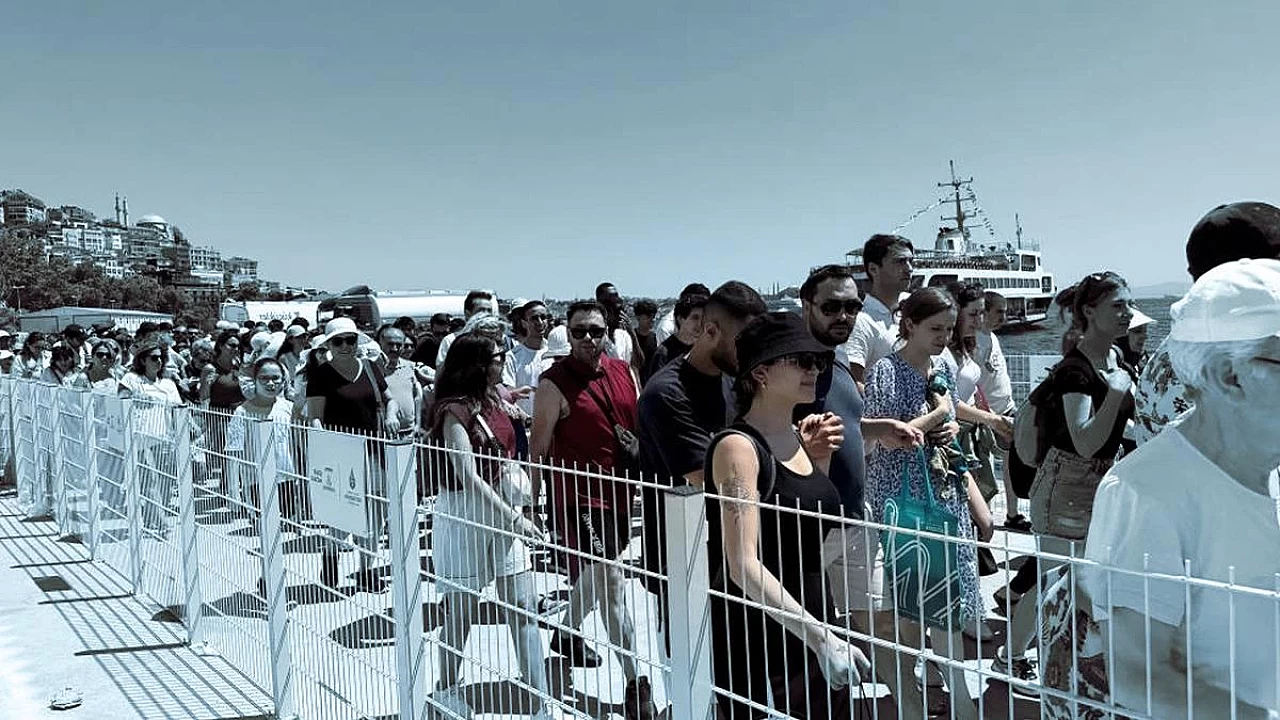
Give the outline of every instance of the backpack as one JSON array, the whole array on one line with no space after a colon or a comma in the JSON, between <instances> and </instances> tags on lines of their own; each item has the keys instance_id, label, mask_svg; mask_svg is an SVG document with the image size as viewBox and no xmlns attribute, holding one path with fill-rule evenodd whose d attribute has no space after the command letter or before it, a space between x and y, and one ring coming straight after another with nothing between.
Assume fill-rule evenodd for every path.
<instances>
[{"instance_id":1,"label":"backpack","mask_svg":"<svg viewBox=\"0 0 1280 720\"><path fill-rule=\"evenodd\" d=\"M1042 462L1052 441L1046 423L1050 416L1042 413L1042 409L1061 412L1061 397L1054 392L1054 379L1057 372L1064 367L1075 366L1085 366L1085 361L1068 356L1052 367L1047 375L1028 396L1025 402L1019 407L1014 419L1013 450L1020 462L1034 468ZM1128 370L1128 365L1120 361L1120 368ZM1089 363L1087 367L1090 372L1097 372Z\"/></svg>"}]
</instances>

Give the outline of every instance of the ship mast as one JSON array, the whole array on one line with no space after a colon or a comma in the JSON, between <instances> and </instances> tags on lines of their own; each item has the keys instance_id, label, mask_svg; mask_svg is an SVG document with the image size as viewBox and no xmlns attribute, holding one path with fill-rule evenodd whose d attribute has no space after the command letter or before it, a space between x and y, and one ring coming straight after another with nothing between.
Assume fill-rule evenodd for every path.
<instances>
[{"instance_id":1,"label":"ship mast","mask_svg":"<svg viewBox=\"0 0 1280 720\"><path fill-rule=\"evenodd\" d=\"M954 160L949 161L951 178L950 182L936 183L939 188L951 188L955 214L952 218L944 216L943 220L954 220L961 235L967 242L969 235L965 222L967 215L964 211L962 203L961 188L968 189L974 178L961 179L956 176Z\"/></svg>"}]
</instances>

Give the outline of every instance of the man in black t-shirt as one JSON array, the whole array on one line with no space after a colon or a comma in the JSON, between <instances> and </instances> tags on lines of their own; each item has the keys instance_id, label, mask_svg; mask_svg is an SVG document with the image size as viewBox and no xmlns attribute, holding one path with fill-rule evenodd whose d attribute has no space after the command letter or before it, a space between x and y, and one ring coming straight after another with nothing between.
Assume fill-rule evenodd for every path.
<instances>
[{"instance_id":1,"label":"man in black t-shirt","mask_svg":"<svg viewBox=\"0 0 1280 720\"><path fill-rule=\"evenodd\" d=\"M730 281L716 290L706 302L705 323L700 318L701 331L686 355L682 353L656 372L641 392L638 403L638 437L640 445L640 465L645 477L674 486L693 485L701 488L706 450L713 435L725 427L730 402L724 393L722 375L736 373L736 336L751 319L767 311L765 303L755 291L743 283ZM666 575L665 521L661 493L650 487L641 490L643 509L643 560L646 568L660 575ZM658 606L665 619L665 595L660 583L651 583L648 590L658 596ZM669 635L664 621L664 633L669 646Z\"/></svg>"},{"instance_id":2,"label":"man in black t-shirt","mask_svg":"<svg viewBox=\"0 0 1280 720\"><path fill-rule=\"evenodd\" d=\"M429 330L417 338L414 351L410 358L410 362L417 364L424 364L435 368L441 338L449 333L450 316L446 313L437 313L431 317Z\"/></svg>"}]
</instances>

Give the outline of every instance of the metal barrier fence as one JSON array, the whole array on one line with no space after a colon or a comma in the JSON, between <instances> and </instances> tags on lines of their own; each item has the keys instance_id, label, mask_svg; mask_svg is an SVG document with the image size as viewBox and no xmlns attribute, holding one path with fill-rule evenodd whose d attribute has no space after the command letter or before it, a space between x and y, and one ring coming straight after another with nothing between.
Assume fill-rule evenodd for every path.
<instances>
[{"instance_id":1,"label":"metal barrier fence","mask_svg":"<svg viewBox=\"0 0 1280 720\"><path fill-rule=\"evenodd\" d=\"M651 707L673 718L744 717L1089 717L1263 717L1280 703L1280 578L1244 581L1227 568L1185 566L1183 574L1104 567L1083 559L1083 547L1000 532L992 542L847 518L838 508L791 507L587 471L513 461L435 445L400 443L193 408L168 406L0 378L0 409L23 508L30 515L52 515L63 535L78 535L95 558L127 577L138 597L168 609L182 621L193 651L220 654L274 699L276 718L292 718L645 717ZM902 569L930 543L955 550L935 555L958 574L981 547L990 552L997 571L977 581L924 588L924 574ZM906 607L941 592L947 608L979 608L917 624ZM992 602L1021 565L1038 563L1031 591ZM755 516L757 538L729 543L720 516ZM883 538L897 538L883 590L874 591ZM1014 382L1030 385L1031 362L1013 361ZM640 538L647 532L662 539L664 562ZM850 667L859 651L871 662L859 676ZM546 493L529 498L525 479L537 479ZM1146 604L1132 621L1134 586ZM1172 617L1179 630L1170 638L1161 623Z\"/></svg>"}]
</instances>

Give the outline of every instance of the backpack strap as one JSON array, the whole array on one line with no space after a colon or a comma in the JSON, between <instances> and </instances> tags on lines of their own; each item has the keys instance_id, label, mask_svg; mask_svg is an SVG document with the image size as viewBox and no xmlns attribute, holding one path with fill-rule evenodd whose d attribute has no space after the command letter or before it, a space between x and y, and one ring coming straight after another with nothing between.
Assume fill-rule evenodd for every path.
<instances>
[{"instance_id":1,"label":"backpack strap","mask_svg":"<svg viewBox=\"0 0 1280 720\"><path fill-rule=\"evenodd\" d=\"M716 434L712 439L707 449L704 467L704 477L708 482L712 476L712 460L715 448L722 440L731 435L741 435L750 439L756 451L758 464L757 488L760 499L763 500L772 495L774 488L776 475L775 460L762 435L752 426L744 422L738 422Z\"/></svg>"}]
</instances>

